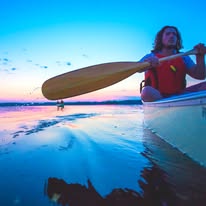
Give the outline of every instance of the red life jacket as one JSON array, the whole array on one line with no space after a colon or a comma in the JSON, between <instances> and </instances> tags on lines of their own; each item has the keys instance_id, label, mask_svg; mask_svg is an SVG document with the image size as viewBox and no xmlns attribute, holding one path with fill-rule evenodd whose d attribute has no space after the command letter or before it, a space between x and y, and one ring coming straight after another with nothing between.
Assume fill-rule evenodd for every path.
<instances>
[{"instance_id":1,"label":"red life jacket","mask_svg":"<svg viewBox=\"0 0 206 206\"><path fill-rule=\"evenodd\" d=\"M163 96L167 96L180 93L186 86L186 79L185 81L186 73L186 66L182 57L178 57L178 58L162 62L158 67L150 69L149 70L145 72L145 81L144 79L145 85L143 86L151 86L156 89L158 89ZM163 55L159 54L154 54L159 58L165 57Z\"/></svg>"}]
</instances>

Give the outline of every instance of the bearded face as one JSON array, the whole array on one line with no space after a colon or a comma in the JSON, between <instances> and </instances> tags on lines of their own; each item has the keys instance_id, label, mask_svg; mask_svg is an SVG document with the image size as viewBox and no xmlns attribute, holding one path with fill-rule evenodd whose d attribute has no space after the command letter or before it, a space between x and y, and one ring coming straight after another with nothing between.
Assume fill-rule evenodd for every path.
<instances>
[{"instance_id":1,"label":"bearded face","mask_svg":"<svg viewBox=\"0 0 206 206\"><path fill-rule=\"evenodd\" d=\"M163 33L162 38L162 43L165 48L172 49L176 49L177 45L177 31L173 28L166 28Z\"/></svg>"}]
</instances>

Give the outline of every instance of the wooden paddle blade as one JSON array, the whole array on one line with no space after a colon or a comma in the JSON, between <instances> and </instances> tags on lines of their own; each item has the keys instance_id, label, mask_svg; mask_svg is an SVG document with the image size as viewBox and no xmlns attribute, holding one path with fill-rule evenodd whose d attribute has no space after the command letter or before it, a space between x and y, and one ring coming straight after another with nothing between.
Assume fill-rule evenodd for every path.
<instances>
[{"instance_id":1,"label":"wooden paddle blade","mask_svg":"<svg viewBox=\"0 0 206 206\"><path fill-rule=\"evenodd\" d=\"M91 66L65 73L47 80L42 86L42 92L45 97L50 100L55 100L67 98L77 96L104 88L114 84L130 76L135 73L140 71L149 65L147 62L140 63L134 62L114 62L112 63L108 63Z\"/></svg>"}]
</instances>

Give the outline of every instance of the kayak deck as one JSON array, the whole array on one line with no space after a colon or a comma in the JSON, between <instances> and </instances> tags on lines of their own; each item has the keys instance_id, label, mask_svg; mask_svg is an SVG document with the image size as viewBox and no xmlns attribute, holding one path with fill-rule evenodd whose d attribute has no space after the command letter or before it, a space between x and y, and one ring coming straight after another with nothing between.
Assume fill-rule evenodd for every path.
<instances>
[{"instance_id":1,"label":"kayak deck","mask_svg":"<svg viewBox=\"0 0 206 206\"><path fill-rule=\"evenodd\" d=\"M202 105L206 104L206 91L201 91L197 92L194 92L180 95L172 96L173 97L166 98L152 102L146 102L142 101L142 102L144 105L145 106L153 106L158 107L163 106L167 107L176 106L183 106L198 105Z\"/></svg>"}]
</instances>

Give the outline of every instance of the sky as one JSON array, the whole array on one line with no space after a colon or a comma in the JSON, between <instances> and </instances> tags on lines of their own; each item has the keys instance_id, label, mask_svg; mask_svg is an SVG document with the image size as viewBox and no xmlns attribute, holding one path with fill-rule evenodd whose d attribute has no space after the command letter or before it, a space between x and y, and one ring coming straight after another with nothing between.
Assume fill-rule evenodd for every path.
<instances>
[{"instance_id":1,"label":"sky","mask_svg":"<svg viewBox=\"0 0 206 206\"><path fill-rule=\"evenodd\" d=\"M156 33L165 25L172 25L178 27L181 33L183 41L183 52L191 49L199 42L206 43L206 25L205 20L206 2L202 0L191 1L181 0L166 1L158 0L154 1L146 0L142 1L136 0L106 0L102 1L90 0L86 1L80 0L1 0L0 15L0 81L1 85L0 90L0 102L6 102L23 101L28 102L49 101L42 95L41 88L44 81L50 78L63 73L96 64L102 63L124 61L139 61L145 54L149 53L152 48ZM133 99L139 97L139 85L143 77L143 73L136 73L128 78L112 86L90 93L71 98L65 99L65 101L93 101L116 100ZM188 83L191 85L199 81L188 78Z\"/></svg>"}]
</instances>

